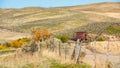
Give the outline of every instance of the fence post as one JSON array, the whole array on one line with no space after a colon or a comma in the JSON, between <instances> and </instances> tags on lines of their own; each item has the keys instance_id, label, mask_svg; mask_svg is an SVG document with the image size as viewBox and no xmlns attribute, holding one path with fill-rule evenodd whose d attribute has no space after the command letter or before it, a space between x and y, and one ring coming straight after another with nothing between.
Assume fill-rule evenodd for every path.
<instances>
[{"instance_id":1,"label":"fence post","mask_svg":"<svg viewBox=\"0 0 120 68\"><path fill-rule=\"evenodd\" d=\"M64 49L65 53L65 60L66 58L66 44Z\"/></svg>"},{"instance_id":2,"label":"fence post","mask_svg":"<svg viewBox=\"0 0 120 68\"><path fill-rule=\"evenodd\" d=\"M51 37L51 38L50 42L52 51L54 52L54 46L55 48L54 41L54 37Z\"/></svg>"},{"instance_id":3,"label":"fence post","mask_svg":"<svg viewBox=\"0 0 120 68\"><path fill-rule=\"evenodd\" d=\"M109 38L108 41L107 50L106 57L107 55L106 62L108 62L109 52Z\"/></svg>"},{"instance_id":4,"label":"fence post","mask_svg":"<svg viewBox=\"0 0 120 68\"><path fill-rule=\"evenodd\" d=\"M109 50L110 40L108 39L107 49L106 58L106 62L107 68L111 68L111 65L109 63L109 58L108 60L109 56Z\"/></svg>"},{"instance_id":5,"label":"fence post","mask_svg":"<svg viewBox=\"0 0 120 68\"><path fill-rule=\"evenodd\" d=\"M80 44L79 40L80 42L79 38L76 42L76 45L74 47L73 54L72 55L74 59L75 64L77 64L79 60L80 50L81 52L80 48L79 44Z\"/></svg>"},{"instance_id":6,"label":"fence post","mask_svg":"<svg viewBox=\"0 0 120 68\"><path fill-rule=\"evenodd\" d=\"M68 46L65 45L65 60L67 58L68 52Z\"/></svg>"},{"instance_id":7,"label":"fence post","mask_svg":"<svg viewBox=\"0 0 120 68\"><path fill-rule=\"evenodd\" d=\"M94 61L95 63L94 68L96 68L96 39L94 42Z\"/></svg>"},{"instance_id":8,"label":"fence post","mask_svg":"<svg viewBox=\"0 0 120 68\"><path fill-rule=\"evenodd\" d=\"M42 45L42 42L40 41L38 41L38 51L41 56L42 51L41 53L42 49L41 51L42 47L41 49Z\"/></svg>"},{"instance_id":9,"label":"fence post","mask_svg":"<svg viewBox=\"0 0 120 68\"><path fill-rule=\"evenodd\" d=\"M59 40L59 56L61 56L61 42Z\"/></svg>"},{"instance_id":10,"label":"fence post","mask_svg":"<svg viewBox=\"0 0 120 68\"><path fill-rule=\"evenodd\" d=\"M79 53L81 52L82 48L81 44L80 46L80 40L79 43L80 48ZM81 63L82 61L81 57L80 59ZM80 54L79 56L80 58ZM82 45L82 42L81 43Z\"/></svg>"}]
</instances>

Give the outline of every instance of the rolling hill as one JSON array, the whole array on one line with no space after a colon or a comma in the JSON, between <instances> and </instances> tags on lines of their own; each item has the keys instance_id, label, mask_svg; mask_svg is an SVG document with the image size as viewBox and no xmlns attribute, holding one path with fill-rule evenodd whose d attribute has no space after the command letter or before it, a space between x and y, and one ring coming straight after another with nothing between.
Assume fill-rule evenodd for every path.
<instances>
[{"instance_id":1,"label":"rolling hill","mask_svg":"<svg viewBox=\"0 0 120 68\"><path fill-rule=\"evenodd\" d=\"M114 23L120 23L120 3L118 2L115 3L111 2L106 2L104 3L100 3L85 5L75 6L61 7L49 8L33 7L29 7L17 9L10 8L8 9L0 9L0 29L4 29L15 32L30 33L33 29L37 28L42 29L47 29L52 32L55 33L63 34L67 33L71 34L76 31L86 31L94 33L95 32L99 32L99 30L98 29L111 24Z\"/></svg>"},{"instance_id":2,"label":"rolling hill","mask_svg":"<svg viewBox=\"0 0 120 68\"><path fill-rule=\"evenodd\" d=\"M75 6L68 7L64 7L64 8L72 10L83 11L89 11L100 12L104 12L102 13L107 12L118 12L118 14L120 10L119 6L120 8L120 3L118 2L104 2L102 3L98 3L85 5Z\"/></svg>"}]
</instances>

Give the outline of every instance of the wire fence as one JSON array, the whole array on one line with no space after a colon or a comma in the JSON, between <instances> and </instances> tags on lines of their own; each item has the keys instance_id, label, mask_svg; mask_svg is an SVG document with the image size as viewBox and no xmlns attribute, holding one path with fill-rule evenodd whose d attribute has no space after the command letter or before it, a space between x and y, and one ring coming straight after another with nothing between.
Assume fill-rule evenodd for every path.
<instances>
[{"instance_id":1,"label":"wire fence","mask_svg":"<svg viewBox=\"0 0 120 68\"><path fill-rule=\"evenodd\" d=\"M41 61L41 58L40 57L43 50L48 50L50 52L56 53L55 55L59 56L57 57L62 57L62 60L64 57L65 61L68 60L73 60L75 64L78 64L82 62L88 63L86 61L90 62L87 64L92 63L92 67L95 68L99 68L98 63L98 61L99 63L101 58L101 63L106 64L107 64L107 67L104 68L113 68L117 63L119 64L120 62L120 54L114 55L115 54L110 54L111 42L116 42L114 41L108 40L105 45L107 46L105 48L106 52L104 53L100 53L97 51L97 47L98 45L96 41L94 41L91 43L83 43L78 40L77 42L61 43L63 42L57 41L57 42L54 40L52 40L48 46L42 46L45 45L40 43L42 47L40 47L40 52L35 55L32 55L32 56L28 54L17 54L10 56L5 56L4 59L1 57L0 58L1 58L0 61L0 65L3 65L0 68L19 68L19 66L23 66L26 62L26 64L30 62L36 62ZM89 49L89 46L92 46L90 45L94 46L92 50ZM118 46L118 51L120 51L119 49L120 45L118 43L117 48ZM119 40L115 40L118 42L120 42ZM17 55L18 57L15 56ZM118 68L120 67L115 67ZM120 65L117 65L119 66L120 66ZM34 61L35 60L37 61Z\"/></svg>"}]
</instances>

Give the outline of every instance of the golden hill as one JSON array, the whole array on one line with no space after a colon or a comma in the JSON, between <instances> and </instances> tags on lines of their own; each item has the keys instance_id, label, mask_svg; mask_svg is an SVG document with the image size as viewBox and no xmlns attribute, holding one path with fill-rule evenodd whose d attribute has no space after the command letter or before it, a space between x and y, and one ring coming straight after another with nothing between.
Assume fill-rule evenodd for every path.
<instances>
[{"instance_id":1,"label":"golden hill","mask_svg":"<svg viewBox=\"0 0 120 68\"><path fill-rule=\"evenodd\" d=\"M111 23L118 22L119 24L120 20L120 2L114 3L110 2L112 3L100 3L85 5L77 6L63 7L49 8L33 7L29 7L17 9L11 9L13 8L7 9L0 9L0 29L5 29L14 31L19 32L30 32L35 28L43 29L47 29L51 31L52 32L63 32L63 33L67 31L72 29L73 31L76 30L76 32L78 28L82 28L79 31L84 27L86 27L90 24L91 25L98 24L102 23L101 24L107 23L106 26L107 25ZM84 28L84 29L86 32L88 28ZM94 28L93 27L92 25L90 28ZM100 27L103 25L101 25L97 27ZM98 28L96 27L94 29ZM91 31L93 30L91 29L90 29ZM96 31L98 30L94 30Z\"/></svg>"},{"instance_id":2,"label":"golden hill","mask_svg":"<svg viewBox=\"0 0 120 68\"><path fill-rule=\"evenodd\" d=\"M64 7L62 8L66 8L67 10L67 8L71 10L84 11L89 11L102 12L120 12L120 7L119 9L120 5L120 2L105 2L101 3L98 3L85 5L78 6Z\"/></svg>"}]
</instances>

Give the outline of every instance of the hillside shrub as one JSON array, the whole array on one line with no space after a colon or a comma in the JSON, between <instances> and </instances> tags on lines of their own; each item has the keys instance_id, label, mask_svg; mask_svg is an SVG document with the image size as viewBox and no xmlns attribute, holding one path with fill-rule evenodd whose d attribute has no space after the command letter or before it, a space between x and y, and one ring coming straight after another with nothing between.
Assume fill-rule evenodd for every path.
<instances>
[{"instance_id":1,"label":"hillside shrub","mask_svg":"<svg viewBox=\"0 0 120 68\"><path fill-rule=\"evenodd\" d=\"M23 37L25 38L21 38L16 41L18 41L22 40L23 41L27 43L28 43L32 40L29 38Z\"/></svg>"},{"instance_id":2,"label":"hillside shrub","mask_svg":"<svg viewBox=\"0 0 120 68\"><path fill-rule=\"evenodd\" d=\"M10 48L5 45L0 45L0 50L8 50Z\"/></svg>"},{"instance_id":3,"label":"hillside shrub","mask_svg":"<svg viewBox=\"0 0 120 68\"><path fill-rule=\"evenodd\" d=\"M10 41L10 47L18 48L22 47L25 43L28 43L32 40L29 38L21 38L17 40L14 40Z\"/></svg>"},{"instance_id":4,"label":"hillside shrub","mask_svg":"<svg viewBox=\"0 0 120 68\"><path fill-rule=\"evenodd\" d=\"M17 51L15 50L8 49L6 50L1 50L0 53L1 54L11 53Z\"/></svg>"},{"instance_id":5,"label":"hillside shrub","mask_svg":"<svg viewBox=\"0 0 120 68\"><path fill-rule=\"evenodd\" d=\"M23 44L28 43L32 40L29 38L22 38L15 40L11 40L10 42L6 42L0 45L0 50L10 49L8 48L12 47L15 48L19 48L23 46Z\"/></svg>"},{"instance_id":6,"label":"hillside shrub","mask_svg":"<svg viewBox=\"0 0 120 68\"><path fill-rule=\"evenodd\" d=\"M39 41L43 39L45 40L46 38L50 37L50 32L49 31L45 29L43 30L35 29L34 31L33 29L32 35L33 33L32 39L36 41Z\"/></svg>"},{"instance_id":7,"label":"hillside shrub","mask_svg":"<svg viewBox=\"0 0 120 68\"><path fill-rule=\"evenodd\" d=\"M114 26L116 25L112 26L111 26L107 28L107 32L110 33L115 34L120 33L120 26Z\"/></svg>"},{"instance_id":8,"label":"hillside shrub","mask_svg":"<svg viewBox=\"0 0 120 68\"><path fill-rule=\"evenodd\" d=\"M96 40L98 41L105 41L106 39L101 37Z\"/></svg>"},{"instance_id":9,"label":"hillside shrub","mask_svg":"<svg viewBox=\"0 0 120 68\"><path fill-rule=\"evenodd\" d=\"M63 35L56 35L58 36L54 36L59 39L64 43L66 42L71 38L69 36Z\"/></svg>"},{"instance_id":10,"label":"hillside shrub","mask_svg":"<svg viewBox=\"0 0 120 68\"><path fill-rule=\"evenodd\" d=\"M10 47L10 43L9 42L6 42L2 44L6 46L6 47Z\"/></svg>"},{"instance_id":11,"label":"hillside shrub","mask_svg":"<svg viewBox=\"0 0 120 68\"><path fill-rule=\"evenodd\" d=\"M21 40L12 40L10 43L11 47L18 48L22 47L23 44L25 44L25 42Z\"/></svg>"}]
</instances>

